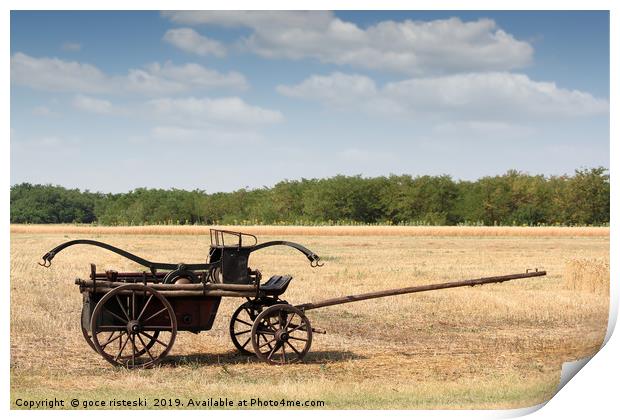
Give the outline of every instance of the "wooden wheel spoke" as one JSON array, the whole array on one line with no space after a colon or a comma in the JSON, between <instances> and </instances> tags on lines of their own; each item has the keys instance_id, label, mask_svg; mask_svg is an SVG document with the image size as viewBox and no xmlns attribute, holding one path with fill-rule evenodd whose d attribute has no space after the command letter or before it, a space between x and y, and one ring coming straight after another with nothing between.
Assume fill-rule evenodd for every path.
<instances>
[{"instance_id":1,"label":"wooden wheel spoke","mask_svg":"<svg viewBox=\"0 0 620 420\"><path fill-rule=\"evenodd\" d=\"M104 348L105 350L105 346L110 342L110 340L114 334L116 332L114 331L113 330L107 338L106 344L101 346L103 350ZM119 335L120 337L120 334Z\"/></svg>"},{"instance_id":2,"label":"wooden wheel spoke","mask_svg":"<svg viewBox=\"0 0 620 420\"><path fill-rule=\"evenodd\" d=\"M244 349L251 340L251 336L241 345L242 349L243 347Z\"/></svg>"},{"instance_id":3,"label":"wooden wheel spoke","mask_svg":"<svg viewBox=\"0 0 620 420\"><path fill-rule=\"evenodd\" d=\"M249 330L244 330L239 332L235 332L235 334L233 335L237 336L243 334L245 334L251 332L251 329L247 329Z\"/></svg>"},{"instance_id":4,"label":"wooden wheel spoke","mask_svg":"<svg viewBox=\"0 0 620 420\"><path fill-rule=\"evenodd\" d=\"M276 322L272 323L272 319L270 318L268 322L268 325L275 331L277 326L278 328L281 324L280 323L280 319L277 319Z\"/></svg>"},{"instance_id":5,"label":"wooden wheel spoke","mask_svg":"<svg viewBox=\"0 0 620 420\"><path fill-rule=\"evenodd\" d=\"M295 337L290 337L289 335L289 340L291 339L301 341L307 342L309 340L307 339Z\"/></svg>"},{"instance_id":6,"label":"wooden wheel spoke","mask_svg":"<svg viewBox=\"0 0 620 420\"><path fill-rule=\"evenodd\" d=\"M161 314L162 313L168 310L167 309L165 306L160 310L158 311L154 314L150 316L142 322L145 323Z\"/></svg>"},{"instance_id":7,"label":"wooden wheel spoke","mask_svg":"<svg viewBox=\"0 0 620 420\"><path fill-rule=\"evenodd\" d=\"M244 307L245 312L246 312L251 320L254 318L255 318L255 316L252 312L248 307Z\"/></svg>"},{"instance_id":8,"label":"wooden wheel spoke","mask_svg":"<svg viewBox=\"0 0 620 420\"><path fill-rule=\"evenodd\" d=\"M102 350L104 350L106 346L110 344L111 342L115 341L120 338L121 338L124 333L124 331L120 331L119 335L114 338L111 338L114 334L117 331L112 331L112 332L108 338L107 341L102 344L100 344Z\"/></svg>"},{"instance_id":9,"label":"wooden wheel spoke","mask_svg":"<svg viewBox=\"0 0 620 420\"><path fill-rule=\"evenodd\" d=\"M271 320L273 319L269 319L268 325L271 329L271 330L275 332L276 331L281 327L280 321L278 318L275 323L272 323Z\"/></svg>"},{"instance_id":10,"label":"wooden wheel spoke","mask_svg":"<svg viewBox=\"0 0 620 420\"><path fill-rule=\"evenodd\" d=\"M124 350L126 346L129 341L129 335L127 338L114 359L115 361L119 361L118 360Z\"/></svg>"},{"instance_id":11,"label":"wooden wheel spoke","mask_svg":"<svg viewBox=\"0 0 620 420\"><path fill-rule=\"evenodd\" d=\"M262 334L259 334L268 345L270 351L273 347L271 344L272 342L276 340L275 338L271 340L268 340L266 336Z\"/></svg>"},{"instance_id":12,"label":"wooden wheel spoke","mask_svg":"<svg viewBox=\"0 0 620 420\"><path fill-rule=\"evenodd\" d=\"M147 333L143 331L139 333L142 334L146 336L153 341L154 341L165 347L167 347L167 344L164 343L157 338L153 336L152 336Z\"/></svg>"},{"instance_id":13,"label":"wooden wheel spoke","mask_svg":"<svg viewBox=\"0 0 620 420\"><path fill-rule=\"evenodd\" d=\"M135 337L135 333L132 333L131 335L132 353L132 359L131 357L132 363L132 367L135 366L136 355L137 351L136 352Z\"/></svg>"},{"instance_id":14,"label":"wooden wheel spoke","mask_svg":"<svg viewBox=\"0 0 620 420\"><path fill-rule=\"evenodd\" d=\"M251 327L253 324L237 318L235 321L236 322L238 322Z\"/></svg>"},{"instance_id":15,"label":"wooden wheel spoke","mask_svg":"<svg viewBox=\"0 0 620 420\"><path fill-rule=\"evenodd\" d=\"M261 323L258 328L258 330L261 334L265 334L274 335L276 331L276 330L270 327L271 326L265 323Z\"/></svg>"},{"instance_id":16,"label":"wooden wheel spoke","mask_svg":"<svg viewBox=\"0 0 620 420\"><path fill-rule=\"evenodd\" d=\"M271 340L267 341L266 338L262 337L265 339L265 343L262 343L264 344L258 346L259 349L267 345L269 345L270 349L273 347L270 344L275 341L276 341L276 338L274 338Z\"/></svg>"},{"instance_id":17,"label":"wooden wheel spoke","mask_svg":"<svg viewBox=\"0 0 620 420\"><path fill-rule=\"evenodd\" d=\"M274 354L279 348L279 343L276 343L276 344L268 355L267 358L267 359L271 360Z\"/></svg>"},{"instance_id":18,"label":"wooden wheel spoke","mask_svg":"<svg viewBox=\"0 0 620 420\"><path fill-rule=\"evenodd\" d=\"M156 360L155 359L150 352L149 348L150 347L146 345L142 338L140 334L137 334L137 336L142 345L143 345L144 349L152 361Z\"/></svg>"},{"instance_id":19,"label":"wooden wheel spoke","mask_svg":"<svg viewBox=\"0 0 620 420\"><path fill-rule=\"evenodd\" d=\"M303 327L305 327L305 326L302 322L302 324L294 326L295 327L288 331L289 333L289 334L299 330ZM302 331L306 331L305 328L304 330L300 330Z\"/></svg>"},{"instance_id":20,"label":"wooden wheel spoke","mask_svg":"<svg viewBox=\"0 0 620 420\"><path fill-rule=\"evenodd\" d=\"M122 317L106 308L103 308L103 311L111 315L115 318L119 320L121 322L126 323L124 324L128 323L128 319L123 319Z\"/></svg>"},{"instance_id":21,"label":"wooden wheel spoke","mask_svg":"<svg viewBox=\"0 0 620 420\"><path fill-rule=\"evenodd\" d=\"M288 318L288 317L285 311L281 310L278 314L278 325L281 327L286 324L287 324Z\"/></svg>"},{"instance_id":22,"label":"wooden wheel spoke","mask_svg":"<svg viewBox=\"0 0 620 420\"><path fill-rule=\"evenodd\" d=\"M286 331L288 330L288 328L292 321L295 315L291 315L293 316L289 317L283 329Z\"/></svg>"},{"instance_id":23,"label":"wooden wheel spoke","mask_svg":"<svg viewBox=\"0 0 620 420\"><path fill-rule=\"evenodd\" d=\"M144 314L146 309L149 305L153 297L153 295L151 294L145 303L140 313L136 319L138 321L140 321L141 318Z\"/></svg>"},{"instance_id":24,"label":"wooden wheel spoke","mask_svg":"<svg viewBox=\"0 0 620 420\"><path fill-rule=\"evenodd\" d=\"M287 340L286 344L296 353L298 357L301 357L301 353L289 342Z\"/></svg>"},{"instance_id":25,"label":"wooden wheel spoke","mask_svg":"<svg viewBox=\"0 0 620 420\"><path fill-rule=\"evenodd\" d=\"M136 309L136 295L135 290L132 290L131 297L131 313L132 319L135 319Z\"/></svg>"},{"instance_id":26,"label":"wooden wheel spoke","mask_svg":"<svg viewBox=\"0 0 620 420\"><path fill-rule=\"evenodd\" d=\"M102 330L106 330L115 332L116 331L125 331L126 327L127 326L111 325L99 325L98 328L100 328Z\"/></svg>"},{"instance_id":27,"label":"wooden wheel spoke","mask_svg":"<svg viewBox=\"0 0 620 420\"><path fill-rule=\"evenodd\" d=\"M126 318L125 322L129 322L130 318L121 301L118 295L115 296L115 297L118 304ZM112 311L107 311L110 312Z\"/></svg>"},{"instance_id":28,"label":"wooden wheel spoke","mask_svg":"<svg viewBox=\"0 0 620 420\"><path fill-rule=\"evenodd\" d=\"M285 342L282 342L281 346L282 352L282 359L283 363L286 363L287 361L285 346Z\"/></svg>"}]
</instances>

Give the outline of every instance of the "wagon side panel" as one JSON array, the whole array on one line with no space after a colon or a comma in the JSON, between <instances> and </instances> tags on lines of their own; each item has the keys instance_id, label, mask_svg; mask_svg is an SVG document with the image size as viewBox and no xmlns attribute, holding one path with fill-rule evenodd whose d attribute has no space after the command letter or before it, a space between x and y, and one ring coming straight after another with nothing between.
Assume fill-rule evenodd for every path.
<instances>
[{"instance_id":1,"label":"wagon side panel","mask_svg":"<svg viewBox=\"0 0 620 420\"><path fill-rule=\"evenodd\" d=\"M169 299L177 318L177 329L180 331L188 331L197 332L211 330L221 301L221 297L175 297Z\"/></svg>"}]
</instances>

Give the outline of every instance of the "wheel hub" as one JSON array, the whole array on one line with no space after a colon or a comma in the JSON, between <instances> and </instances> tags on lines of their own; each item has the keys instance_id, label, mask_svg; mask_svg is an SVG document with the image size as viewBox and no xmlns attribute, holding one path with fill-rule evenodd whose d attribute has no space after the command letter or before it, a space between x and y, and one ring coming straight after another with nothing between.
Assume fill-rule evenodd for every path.
<instances>
[{"instance_id":1,"label":"wheel hub","mask_svg":"<svg viewBox=\"0 0 620 420\"><path fill-rule=\"evenodd\" d=\"M275 337L278 342L288 341L289 337L289 333L282 329L280 329L275 333Z\"/></svg>"},{"instance_id":2,"label":"wheel hub","mask_svg":"<svg viewBox=\"0 0 620 420\"><path fill-rule=\"evenodd\" d=\"M130 333L137 333L141 331L141 326L139 322L134 320L131 320L127 325L127 331Z\"/></svg>"}]
</instances>

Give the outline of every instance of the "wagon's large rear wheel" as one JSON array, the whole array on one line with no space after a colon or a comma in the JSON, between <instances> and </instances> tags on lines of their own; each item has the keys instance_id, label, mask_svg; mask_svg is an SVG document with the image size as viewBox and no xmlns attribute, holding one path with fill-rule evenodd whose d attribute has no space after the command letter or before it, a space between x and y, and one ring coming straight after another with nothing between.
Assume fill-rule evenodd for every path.
<instances>
[{"instance_id":1,"label":"wagon's large rear wheel","mask_svg":"<svg viewBox=\"0 0 620 420\"><path fill-rule=\"evenodd\" d=\"M252 345L258 358L271 364L286 364L301 361L310 349L312 340L312 329L309 320L301 310L291 305L285 304L278 304L267 308L257 316L252 329Z\"/></svg>"},{"instance_id":2,"label":"wagon's large rear wheel","mask_svg":"<svg viewBox=\"0 0 620 420\"><path fill-rule=\"evenodd\" d=\"M154 366L158 363L168 354L175 340L177 327L176 318L172 307L166 298L158 292L150 287L138 284L129 284L115 288L102 297L94 309L91 322L92 341L96 349L106 360L114 365L123 366L129 368L145 368Z\"/></svg>"},{"instance_id":3,"label":"wagon's large rear wheel","mask_svg":"<svg viewBox=\"0 0 620 420\"><path fill-rule=\"evenodd\" d=\"M229 328L231 339L236 348L243 354L250 355L254 354L251 345L252 329L254 321L263 309L263 306L253 301L248 301L237 308L231 317Z\"/></svg>"},{"instance_id":4,"label":"wagon's large rear wheel","mask_svg":"<svg viewBox=\"0 0 620 420\"><path fill-rule=\"evenodd\" d=\"M139 350L138 355L142 355L145 354L147 349L150 350L156 343L159 335L159 331L155 331L152 338L146 343L146 347ZM96 352L98 352L93 342L91 333L81 324L80 327L85 340L92 349ZM82 311L82 317L84 317L84 313L85 309L83 306Z\"/></svg>"},{"instance_id":5,"label":"wagon's large rear wheel","mask_svg":"<svg viewBox=\"0 0 620 420\"><path fill-rule=\"evenodd\" d=\"M86 307L84 306L83 305L80 323L81 330L84 337L89 346L95 351L97 352L97 350L94 345L92 339L90 332L86 329L82 323L82 320L85 316L84 311L85 313Z\"/></svg>"}]
</instances>

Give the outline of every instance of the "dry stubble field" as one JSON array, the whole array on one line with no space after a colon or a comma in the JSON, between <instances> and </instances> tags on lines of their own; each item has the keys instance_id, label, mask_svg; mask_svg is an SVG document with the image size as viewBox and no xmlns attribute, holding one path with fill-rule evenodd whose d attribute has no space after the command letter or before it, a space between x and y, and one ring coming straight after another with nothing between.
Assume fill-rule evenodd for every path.
<instances>
[{"instance_id":1,"label":"dry stubble field","mask_svg":"<svg viewBox=\"0 0 620 420\"><path fill-rule=\"evenodd\" d=\"M67 226L12 226L11 239L11 406L16 399L71 398L204 398L211 397L316 400L326 400L325 408L513 408L529 406L548 400L555 392L563 362L591 355L600 347L606 331L608 308L609 229L603 228L384 228L330 228L244 227L239 229L260 234L261 241L283 238L304 244L324 258L326 266L313 270L301 254L284 247L268 248L253 255L250 266L261 269L264 276L288 273L295 277L284 298L293 304L353 293L518 272L535 266L548 271L548 276L480 287L446 290L372 300L308 311L313 326L327 329L328 335L316 335L305 363L280 367L267 365L237 354L228 336L228 318L242 299L224 298L213 331L197 334L181 332L165 365L150 370L129 371L112 367L88 347L79 330L81 297L72 280L87 277L90 261L102 269L130 270L138 267L114 254L88 246L70 248L57 256L49 270L36 265L42 254L60 242L81 237L93 238L119 246L152 260L194 262L203 261L209 248L205 228L98 228Z\"/></svg>"}]
</instances>

